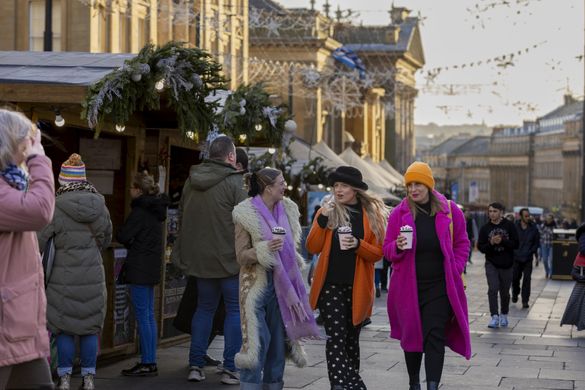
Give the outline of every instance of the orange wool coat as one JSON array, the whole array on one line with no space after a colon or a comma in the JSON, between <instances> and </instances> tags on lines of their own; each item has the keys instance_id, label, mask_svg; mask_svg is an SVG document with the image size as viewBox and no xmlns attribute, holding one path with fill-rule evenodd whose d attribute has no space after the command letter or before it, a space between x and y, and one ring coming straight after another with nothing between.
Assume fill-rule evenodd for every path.
<instances>
[{"instance_id":1,"label":"orange wool coat","mask_svg":"<svg viewBox=\"0 0 585 390\"><path fill-rule=\"evenodd\" d=\"M382 243L377 240L370 226L365 209L362 209L363 215L364 239L360 240L360 244L356 252L356 264L352 296L352 323L357 326L362 323L371 313L374 301L374 262L381 261L383 254ZM316 216L306 241L306 247L311 254L319 254L319 260L315 271L310 293L310 303L313 309L316 309L319 296L325 281L329 264L329 258L332 242L333 231L327 228L321 228L316 220L323 210L319 210Z\"/></svg>"}]
</instances>

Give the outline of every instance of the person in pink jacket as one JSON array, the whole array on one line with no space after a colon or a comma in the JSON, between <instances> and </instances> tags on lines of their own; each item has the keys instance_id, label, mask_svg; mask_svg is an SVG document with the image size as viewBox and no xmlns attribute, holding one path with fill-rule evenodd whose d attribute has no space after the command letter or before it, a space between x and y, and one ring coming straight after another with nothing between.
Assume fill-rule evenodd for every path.
<instances>
[{"instance_id":1,"label":"person in pink jacket","mask_svg":"<svg viewBox=\"0 0 585 390\"><path fill-rule=\"evenodd\" d=\"M420 390L419 374L424 353L427 389L437 389L442 375L445 345L468 359L472 356L468 320L467 302L461 275L466 264L470 247L463 214L454 202L449 201L434 189L434 180L431 169L426 163L416 162L411 164L404 175L408 195L392 212L389 219L383 250L385 256L392 264L392 272L389 287L387 306L392 338L399 340L405 356L411 390ZM412 234L411 239L407 240L406 228L411 227Z\"/></svg>"},{"instance_id":2,"label":"person in pink jacket","mask_svg":"<svg viewBox=\"0 0 585 390\"><path fill-rule=\"evenodd\" d=\"M49 353L49 343L46 325L46 301L44 289L44 279L36 233L51 221L55 205L54 182L50 159L46 157L41 142L40 130L21 114L0 108L0 319L0 390L7 388L31 389L54 388L47 360Z\"/></svg>"}]
</instances>

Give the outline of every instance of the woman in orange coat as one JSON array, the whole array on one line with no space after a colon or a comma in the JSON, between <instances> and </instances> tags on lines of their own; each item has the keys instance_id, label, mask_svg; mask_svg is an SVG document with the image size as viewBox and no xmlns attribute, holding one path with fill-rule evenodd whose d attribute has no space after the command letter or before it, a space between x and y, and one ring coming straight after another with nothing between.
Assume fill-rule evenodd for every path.
<instances>
[{"instance_id":1,"label":"woman in orange coat","mask_svg":"<svg viewBox=\"0 0 585 390\"><path fill-rule=\"evenodd\" d=\"M354 167L342 166L329 175L329 181L333 188L334 198L328 202L318 211L307 239L307 248L310 253L320 254L310 294L310 302L313 308L319 308L328 338L326 344L326 353L328 372L332 390L367 389L359 374L359 336L361 325L366 318L370 316L374 300L374 263L382 259L382 244L384 239L388 213L388 209L380 198L366 193L368 186L363 182L361 172Z\"/></svg>"}]
</instances>

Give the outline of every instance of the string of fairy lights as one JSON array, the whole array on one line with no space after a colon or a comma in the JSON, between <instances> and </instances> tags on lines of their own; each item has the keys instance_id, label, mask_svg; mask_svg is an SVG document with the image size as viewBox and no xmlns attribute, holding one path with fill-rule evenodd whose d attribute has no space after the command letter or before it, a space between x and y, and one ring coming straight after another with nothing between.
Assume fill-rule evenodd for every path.
<instances>
[{"instance_id":1,"label":"string of fairy lights","mask_svg":"<svg viewBox=\"0 0 585 390\"><path fill-rule=\"evenodd\" d=\"M246 58L223 51L211 52L212 56L217 54L226 68L247 62L248 82L264 82L269 89L289 97L301 97L308 101L303 108L311 114L314 110L313 101L320 95L328 112L336 116L343 114L347 117L361 116L365 90L382 86L385 90L384 103L386 116L393 117L396 94L409 88L396 80L410 76L393 66L394 58L392 54L379 53L379 57L387 65L383 68L366 62L365 76L332 60L317 70L315 63L270 59L275 47L284 49L294 45L296 49L308 40L324 36L335 37L335 28L341 24L350 26L359 13L373 10L344 11L338 10L337 15L331 18L315 10L285 9L271 10L249 6L247 26L249 30L251 55ZM489 66L497 71L498 76L514 67L519 59L545 46L548 41L542 41L488 58L436 67L422 70L424 83L415 86L423 94L453 96L483 93L487 92L499 98L502 103L521 112L531 112L537 108L529 102L508 101L504 96L497 81L484 84L440 84L439 77L447 72L465 71L476 68ZM149 18L156 12L157 19L169 18L173 24L196 24L207 27L220 47L225 44L222 40L233 32L233 23L239 28L245 28L241 6L230 2L202 13L194 0L175 0L171 2L157 2L157 8L147 9L144 17ZM529 13L531 4L547 0L480 0L467 8L469 15L477 22L472 27L486 23L492 10L502 7L510 8L513 13ZM132 16L131 1L117 0L76 0L98 12ZM551 59L547 64L551 70L562 70L562 65L559 60ZM438 108L444 113L462 110L458 107L445 105ZM488 113L494 108L486 106L476 108ZM378 36L372 33L370 37L372 42L377 42ZM421 24L425 17L419 14L415 16ZM575 60L582 61L584 55L578 54ZM306 51L308 55L312 49L307 47Z\"/></svg>"}]
</instances>

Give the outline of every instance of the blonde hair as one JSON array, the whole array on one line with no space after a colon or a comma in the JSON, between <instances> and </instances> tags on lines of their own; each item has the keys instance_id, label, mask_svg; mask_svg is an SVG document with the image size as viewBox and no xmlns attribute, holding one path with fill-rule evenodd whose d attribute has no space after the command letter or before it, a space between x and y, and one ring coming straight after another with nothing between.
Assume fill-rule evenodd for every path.
<instances>
[{"instance_id":1,"label":"blonde hair","mask_svg":"<svg viewBox=\"0 0 585 390\"><path fill-rule=\"evenodd\" d=\"M429 189L429 198L431 206L430 216L434 216L443 209L443 207L439 199L436 197L431 189ZM416 219L418 212L418 208L415 202L407 194L407 200L409 208L414 220Z\"/></svg>"},{"instance_id":2,"label":"blonde hair","mask_svg":"<svg viewBox=\"0 0 585 390\"><path fill-rule=\"evenodd\" d=\"M379 243L384 241L388 217L390 210L384 203L382 199L376 195L370 194L359 188L351 187L358 192L356 195L365 210L370 226ZM328 219L328 228L333 230L341 226L348 225L350 220L349 209L344 205L334 202L333 203L333 209L330 213Z\"/></svg>"},{"instance_id":3,"label":"blonde hair","mask_svg":"<svg viewBox=\"0 0 585 390\"><path fill-rule=\"evenodd\" d=\"M133 183L132 182L133 187L141 190L143 194L150 195L155 195L159 194L160 190L158 185L155 181L153 176L149 174L146 170L138 173L134 176Z\"/></svg>"},{"instance_id":4,"label":"blonde hair","mask_svg":"<svg viewBox=\"0 0 585 390\"><path fill-rule=\"evenodd\" d=\"M13 163L13 157L18 150L19 145L28 135L33 133L35 127L29 119L24 114L6 109L0 109L0 170L3 170L7 168L9 164Z\"/></svg>"}]
</instances>

